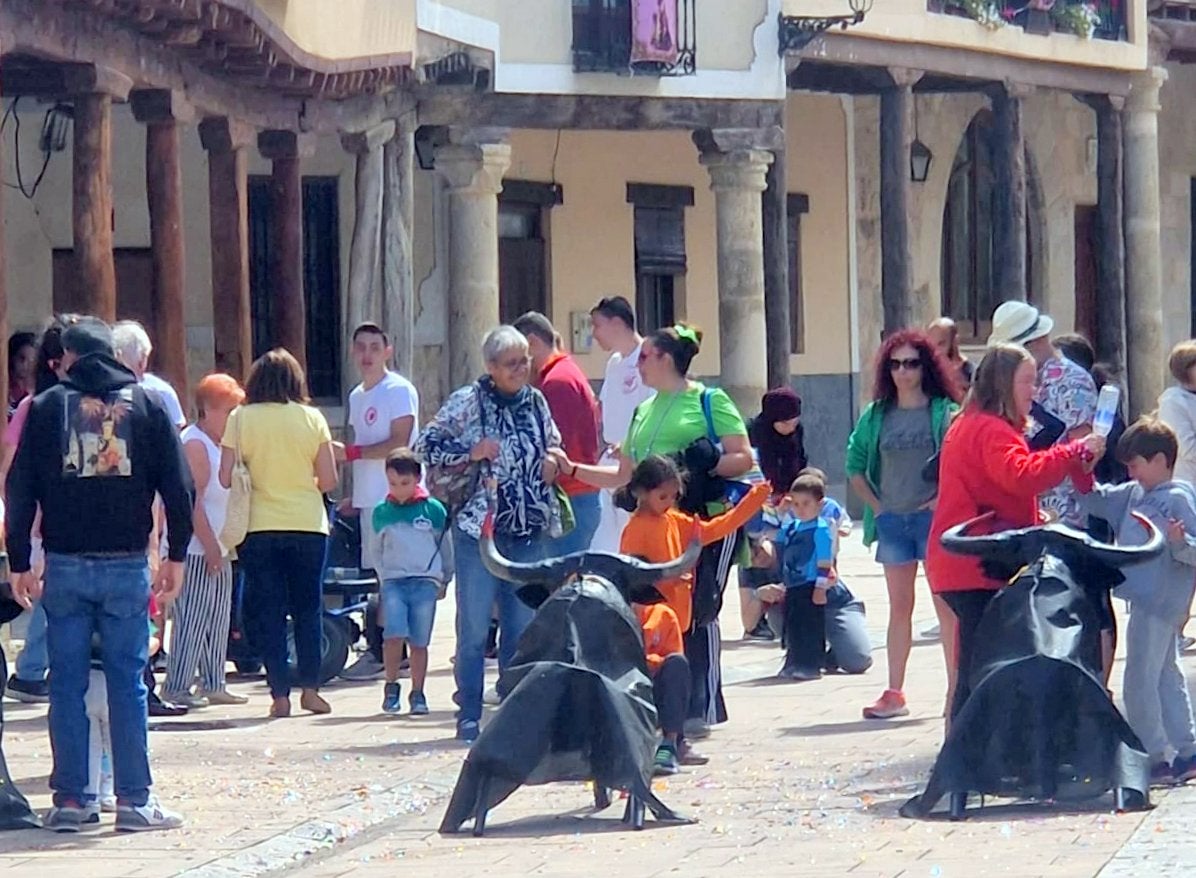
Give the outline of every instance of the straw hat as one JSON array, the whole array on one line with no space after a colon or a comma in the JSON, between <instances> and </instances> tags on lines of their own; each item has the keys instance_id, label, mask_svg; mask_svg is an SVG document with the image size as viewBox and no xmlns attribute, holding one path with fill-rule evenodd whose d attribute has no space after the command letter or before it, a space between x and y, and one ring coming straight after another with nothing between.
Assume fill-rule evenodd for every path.
<instances>
[{"instance_id":1,"label":"straw hat","mask_svg":"<svg viewBox=\"0 0 1196 878\"><path fill-rule=\"evenodd\" d=\"M989 346L1000 343L1024 344L1051 334L1054 326L1053 320L1028 303L1019 301L1007 301L998 306L992 316L992 330L987 342Z\"/></svg>"}]
</instances>

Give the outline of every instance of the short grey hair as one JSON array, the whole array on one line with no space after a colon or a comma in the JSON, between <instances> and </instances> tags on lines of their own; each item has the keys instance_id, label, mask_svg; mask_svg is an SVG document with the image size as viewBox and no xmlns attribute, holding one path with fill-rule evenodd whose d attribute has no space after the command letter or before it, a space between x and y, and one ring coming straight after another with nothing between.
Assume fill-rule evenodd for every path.
<instances>
[{"instance_id":1,"label":"short grey hair","mask_svg":"<svg viewBox=\"0 0 1196 878\"><path fill-rule=\"evenodd\" d=\"M528 352L528 342L525 336L512 326L504 324L490 331L485 338L483 344L483 354L486 364L495 364L506 353L513 350L520 350L525 356Z\"/></svg>"},{"instance_id":2,"label":"short grey hair","mask_svg":"<svg viewBox=\"0 0 1196 878\"><path fill-rule=\"evenodd\" d=\"M134 367L146 361L152 351L152 344L145 328L139 322L132 320L124 320L116 323L113 327L114 347L117 359L130 368Z\"/></svg>"}]
</instances>

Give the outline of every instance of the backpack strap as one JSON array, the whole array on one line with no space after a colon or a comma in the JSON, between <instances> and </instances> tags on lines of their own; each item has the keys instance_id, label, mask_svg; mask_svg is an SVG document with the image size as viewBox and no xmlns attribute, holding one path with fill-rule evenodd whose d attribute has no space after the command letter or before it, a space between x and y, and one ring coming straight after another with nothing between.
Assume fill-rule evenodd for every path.
<instances>
[{"instance_id":1,"label":"backpack strap","mask_svg":"<svg viewBox=\"0 0 1196 878\"><path fill-rule=\"evenodd\" d=\"M712 445L719 446L719 438L715 430L712 409L712 402L713 388L704 388L701 397L701 404L707 430L707 437Z\"/></svg>"}]
</instances>

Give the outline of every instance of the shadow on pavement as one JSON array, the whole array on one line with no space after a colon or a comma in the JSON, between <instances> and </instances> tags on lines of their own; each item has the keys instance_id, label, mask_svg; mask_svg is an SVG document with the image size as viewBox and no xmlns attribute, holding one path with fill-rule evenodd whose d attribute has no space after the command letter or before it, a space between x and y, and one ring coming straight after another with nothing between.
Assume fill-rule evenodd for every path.
<instances>
[{"instance_id":1,"label":"shadow on pavement","mask_svg":"<svg viewBox=\"0 0 1196 878\"><path fill-rule=\"evenodd\" d=\"M917 717L886 720L862 720L840 723L824 723L805 726L789 727L781 729L781 734L789 736L827 736L858 732L884 732L902 728L923 726L927 724L942 722L941 718Z\"/></svg>"}]
</instances>

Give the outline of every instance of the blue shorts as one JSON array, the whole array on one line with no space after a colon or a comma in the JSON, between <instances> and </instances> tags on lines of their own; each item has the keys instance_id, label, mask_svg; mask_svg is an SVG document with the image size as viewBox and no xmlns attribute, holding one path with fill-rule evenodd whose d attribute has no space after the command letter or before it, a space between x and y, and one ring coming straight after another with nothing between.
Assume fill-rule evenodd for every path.
<instances>
[{"instance_id":1,"label":"blue shorts","mask_svg":"<svg viewBox=\"0 0 1196 878\"><path fill-rule=\"evenodd\" d=\"M434 579L421 577L384 580L381 587L381 604L384 628L383 639L406 639L412 647L426 648L430 642L435 616L435 611L441 584Z\"/></svg>"},{"instance_id":2,"label":"blue shorts","mask_svg":"<svg viewBox=\"0 0 1196 878\"><path fill-rule=\"evenodd\" d=\"M925 560L927 543L933 515L929 509L907 513L882 513L875 518L877 541L876 560L883 565L903 565Z\"/></svg>"}]
</instances>

